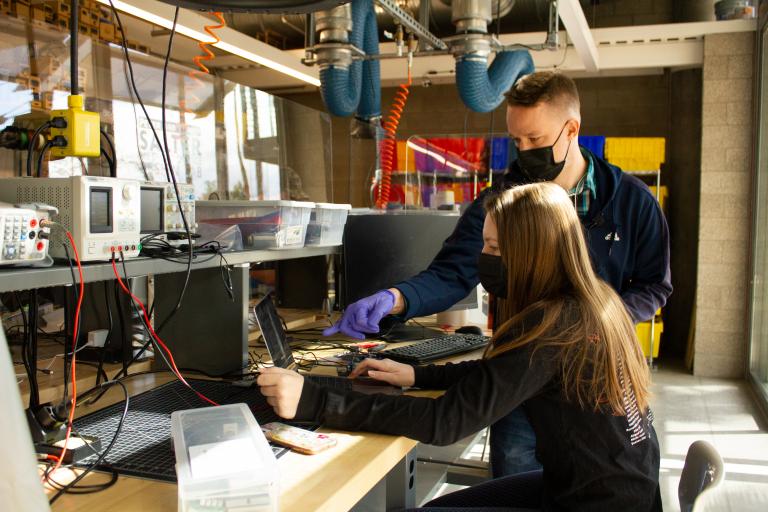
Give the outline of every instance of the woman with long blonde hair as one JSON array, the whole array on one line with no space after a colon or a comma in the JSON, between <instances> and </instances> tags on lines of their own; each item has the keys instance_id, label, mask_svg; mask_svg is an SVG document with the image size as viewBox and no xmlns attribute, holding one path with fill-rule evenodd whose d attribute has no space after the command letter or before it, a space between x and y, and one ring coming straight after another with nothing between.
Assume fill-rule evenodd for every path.
<instances>
[{"instance_id":1,"label":"woman with long blonde hair","mask_svg":"<svg viewBox=\"0 0 768 512\"><path fill-rule=\"evenodd\" d=\"M658 487L659 449L648 404L649 373L634 333L634 327L619 296L594 274L578 217L564 189L548 182L512 188L487 200L483 250L479 263L482 284L501 299L499 328L491 339L482 359L455 364L414 367L387 360L366 360L354 370L352 377L363 374L395 385L447 390L437 399L344 392L315 385L294 372L276 368L265 368L257 381L264 395L281 418L319 421L329 427L404 435L429 444L451 444L496 421L518 407L523 408L537 436L537 455L544 470L505 477L436 499L427 506L518 507L546 510L596 510L649 511L662 509Z\"/></svg>"}]
</instances>

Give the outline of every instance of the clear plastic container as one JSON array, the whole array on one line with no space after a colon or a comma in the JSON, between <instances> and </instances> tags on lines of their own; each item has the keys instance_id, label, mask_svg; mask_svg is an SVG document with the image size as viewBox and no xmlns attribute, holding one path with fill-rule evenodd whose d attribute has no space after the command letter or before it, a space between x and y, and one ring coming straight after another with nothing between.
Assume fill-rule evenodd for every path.
<instances>
[{"instance_id":1,"label":"clear plastic container","mask_svg":"<svg viewBox=\"0 0 768 512\"><path fill-rule=\"evenodd\" d=\"M178 511L183 512L226 512L230 511L273 512L278 510L279 483L277 460L253 415L245 404L228 405L172 412L171 418L171 430L176 458L176 469L178 480Z\"/></svg>"},{"instance_id":2,"label":"clear plastic container","mask_svg":"<svg viewBox=\"0 0 768 512\"><path fill-rule=\"evenodd\" d=\"M351 204L316 203L311 215L306 234L305 246L318 246L341 245L344 228L348 214L351 209Z\"/></svg>"},{"instance_id":3,"label":"clear plastic container","mask_svg":"<svg viewBox=\"0 0 768 512\"><path fill-rule=\"evenodd\" d=\"M307 226L315 203L282 200L262 201L196 201L196 216L199 223L226 225L238 225L242 234L243 247L250 249L266 249L299 248L304 246Z\"/></svg>"}]
</instances>

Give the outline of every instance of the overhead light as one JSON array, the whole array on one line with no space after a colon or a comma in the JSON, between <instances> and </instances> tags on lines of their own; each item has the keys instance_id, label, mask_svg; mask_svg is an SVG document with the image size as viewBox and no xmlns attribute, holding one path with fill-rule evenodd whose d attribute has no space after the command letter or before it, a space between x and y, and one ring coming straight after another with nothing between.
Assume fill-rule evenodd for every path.
<instances>
[{"instance_id":1,"label":"overhead light","mask_svg":"<svg viewBox=\"0 0 768 512\"><path fill-rule=\"evenodd\" d=\"M175 29L177 33L201 42L210 42L215 47L260 65L264 66L312 85L319 87L320 83L319 79L275 60L253 52L223 39L218 43L206 33L192 28L178 21ZM174 8L168 5L157 2L136 1L131 3L117 0L112 0L112 4L117 10L151 23L170 30L173 26L172 15ZM135 4L151 4L157 6L156 11L165 11L170 9L171 16L167 17L139 6ZM182 9L183 14L198 17L205 20L201 15ZM270 53L272 49L277 52L281 51L257 40L253 42L269 47ZM101 4L110 7L110 0L96 0ZM252 39L244 34L239 34L244 38Z\"/></svg>"}]
</instances>

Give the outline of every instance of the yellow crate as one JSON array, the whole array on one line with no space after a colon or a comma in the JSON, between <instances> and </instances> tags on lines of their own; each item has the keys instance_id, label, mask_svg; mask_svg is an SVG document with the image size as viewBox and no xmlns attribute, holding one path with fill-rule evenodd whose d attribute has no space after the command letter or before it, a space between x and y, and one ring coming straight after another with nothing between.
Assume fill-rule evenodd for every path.
<instances>
[{"instance_id":1,"label":"yellow crate","mask_svg":"<svg viewBox=\"0 0 768 512\"><path fill-rule=\"evenodd\" d=\"M668 187L663 185L662 185L659 192L658 196L658 200L663 211L666 213L666 208L667 202L669 195ZM649 186L651 192L655 197L657 196L656 191L656 186Z\"/></svg>"},{"instance_id":2,"label":"yellow crate","mask_svg":"<svg viewBox=\"0 0 768 512\"><path fill-rule=\"evenodd\" d=\"M658 170L665 159L665 139L657 137L607 137L605 145L605 156L606 160L626 171L647 171Z\"/></svg>"},{"instance_id":3,"label":"yellow crate","mask_svg":"<svg viewBox=\"0 0 768 512\"><path fill-rule=\"evenodd\" d=\"M415 172L415 161L413 149L409 148L406 141L397 141L397 162L398 170L407 170L410 172Z\"/></svg>"},{"instance_id":4,"label":"yellow crate","mask_svg":"<svg viewBox=\"0 0 768 512\"><path fill-rule=\"evenodd\" d=\"M644 354L648 358L650 347L651 321L636 324L636 333ZM664 329L663 321L657 320L654 325L654 332L653 355L654 358L658 357L659 348L661 335Z\"/></svg>"}]
</instances>

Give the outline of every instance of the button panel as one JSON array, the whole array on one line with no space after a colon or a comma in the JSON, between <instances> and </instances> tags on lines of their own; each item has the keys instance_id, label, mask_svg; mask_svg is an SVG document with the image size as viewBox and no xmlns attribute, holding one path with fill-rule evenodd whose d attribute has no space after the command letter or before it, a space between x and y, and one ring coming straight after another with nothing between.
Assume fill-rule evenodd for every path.
<instances>
[{"instance_id":1,"label":"button panel","mask_svg":"<svg viewBox=\"0 0 768 512\"><path fill-rule=\"evenodd\" d=\"M44 217L40 217L41 212L21 208L9 207L0 207L0 264L22 264L26 262L34 262L44 259L47 253L48 245L47 239L40 239L39 234L43 231L39 226Z\"/></svg>"}]
</instances>

